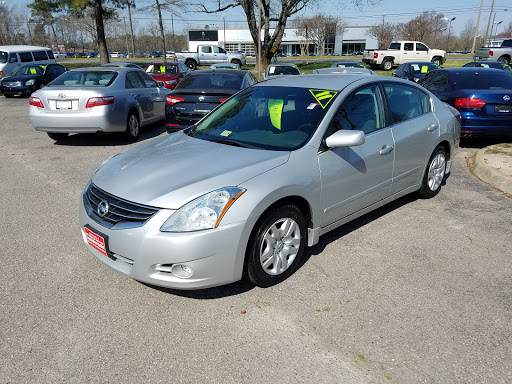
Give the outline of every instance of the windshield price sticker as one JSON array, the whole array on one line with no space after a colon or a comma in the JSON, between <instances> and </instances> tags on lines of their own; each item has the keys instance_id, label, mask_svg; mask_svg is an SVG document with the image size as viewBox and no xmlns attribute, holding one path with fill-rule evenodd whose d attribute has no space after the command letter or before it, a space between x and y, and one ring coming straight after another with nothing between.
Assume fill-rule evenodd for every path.
<instances>
[{"instance_id":1,"label":"windshield price sticker","mask_svg":"<svg viewBox=\"0 0 512 384\"><path fill-rule=\"evenodd\" d=\"M232 131L225 130L221 133L220 134L221 136L225 136L225 137L229 136L232 132Z\"/></svg>"},{"instance_id":2,"label":"windshield price sticker","mask_svg":"<svg viewBox=\"0 0 512 384\"><path fill-rule=\"evenodd\" d=\"M268 105L269 113L272 125L279 130L281 130L281 120L282 112L284 104L284 100L282 99L269 99L268 101Z\"/></svg>"}]
</instances>

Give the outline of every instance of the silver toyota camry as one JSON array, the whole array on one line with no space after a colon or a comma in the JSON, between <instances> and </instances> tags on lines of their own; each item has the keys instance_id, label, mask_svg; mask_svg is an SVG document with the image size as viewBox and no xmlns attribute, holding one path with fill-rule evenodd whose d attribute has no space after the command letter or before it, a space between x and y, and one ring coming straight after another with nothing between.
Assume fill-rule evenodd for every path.
<instances>
[{"instance_id":1,"label":"silver toyota camry","mask_svg":"<svg viewBox=\"0 0 512 384\"><path fill-rule=\"evenodd\" d=\"M87 133L124 132L127 139L136 140L139 134L140 127L165 118L165 98L168 91L157 83L152 77L136 68L116 67L100 67L96 68L83 68L70 71L63 74L43 88L32 94L29 100L29 119L36 130L46 132L51 139L58 140L67 137L69 133Z\"/></svg>"},{"instance_id":2,"label":"silver toyota camry","mask_svg":"<svg viewBox=\"0 0 512 384\"><path fill-rule=\"evenodd\" d=\"M117 271L137 280L155 285L181 289L197 289L229 283L245 277L257 286L266 287L279 283L293 274L301 263L305 248L315 245L321 235L406 194L416 193L423 198L432 198L439 192L459 144L460 123L452 111L424 88L405 80L374 76L348 74L343 76L331 75L292 76L261 83L237 93L193 126L183 131L149 141L105 161L98 169L84 190L80 205L80 222L83 239L89 250L101 261Z\"/></svg>"}]
</instances>

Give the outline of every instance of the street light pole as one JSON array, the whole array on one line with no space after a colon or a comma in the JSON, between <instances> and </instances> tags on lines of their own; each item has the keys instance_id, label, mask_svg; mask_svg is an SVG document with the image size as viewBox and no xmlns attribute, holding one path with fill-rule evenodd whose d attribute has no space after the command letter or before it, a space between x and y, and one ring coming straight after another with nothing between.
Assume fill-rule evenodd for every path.
<instances>
[{"instance_id":1,"label":"street light pole","mask_svg":"<svg viewBox=\"0 0 512 384\"><path fill-rule=\"evenodd\" d=\"M493 45L494 45L497 33L497 30L498 26L504 21L499 21L501 22L496 23L496 27L494 31Z\"/></svg>"},{"instance_id":2,"label":"street light pole","mask_svg":"<svg viewBox=\"0 0 512 384\"><path fill-rule=\"evenodd\" d=\"M226 23L225 19L226 15L225 14L221 15L223 16L224 28L224 36L223 40L224 50L226 50Z\"/></svg>"},{"instance_id":3,"label":"street light pole","mask_svg":"<svg viewBox=\"0 0 512 384\"><path fill-rule=\"evenodd\" d=\"M449 29L447 43L447 49L449 49L450 39L451 27L451 23L457 18L455 17L454 17L450 20L449 25Z\"/></svg>"}]
</instances>

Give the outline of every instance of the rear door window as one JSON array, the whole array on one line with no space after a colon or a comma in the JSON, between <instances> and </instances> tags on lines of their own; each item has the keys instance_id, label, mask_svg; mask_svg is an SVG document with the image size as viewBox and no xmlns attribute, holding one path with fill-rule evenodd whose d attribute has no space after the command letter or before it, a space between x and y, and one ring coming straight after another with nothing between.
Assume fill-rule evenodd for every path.
<instances>
[{"instance_id":1,"label":"rear door window","mask_svg":"<svg viewBox=\"0 0 512 384\"><path fill-rule=\"evenodd\" d=\"M44 61L48 60L48 57L46 51L33 51L32 54L34 58L34 61Z\"/></svg>"},{"instance_id":2,"label":"rear door window","mask_svg":"<svg viewBox=\"0 0 512 384\"><path fill-rule=\"evenodd\" d=\"M144 84L141 78L137 75L136 71L131 71L133 72L128 72L126 75L126 88L144 88Z\"/></svg>"},{"instance_id":3,"label":"rear door window","mask_svg":"<svg viewBox=\"0 0 512 384\"><path fill-rule=\"evenodd\" d=\"M21 62L30 62L34 61L31 52L20 52L19 55Z\"/></svg>"}]
</instances>

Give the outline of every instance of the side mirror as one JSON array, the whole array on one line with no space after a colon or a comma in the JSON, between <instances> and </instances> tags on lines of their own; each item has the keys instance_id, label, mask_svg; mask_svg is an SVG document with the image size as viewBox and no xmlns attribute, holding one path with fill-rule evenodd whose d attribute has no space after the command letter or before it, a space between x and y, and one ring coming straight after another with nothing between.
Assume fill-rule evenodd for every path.
<instances>
[{"instance_id":1,"label":"side mirror","mask_svg":"<svg viewBox=\"0 0 512 384\"><path fill-rule=\"evenodd\" d=\"M344 147L357 146L361 145L365 143L365 135L363 131L355 130L340 130L326 138L325 142L328 148Z\"/></svg>"},{"instance_id":2,"label":"side mirror","mask_svg":"<svg viewBox=\"0 0 512 384\"><path fill-rule=\"evenodd\" d=\"M161 87L165 87L165 83L162 81L157 81L158 87L163 88Z\"/></svg>"}]
</instances>

